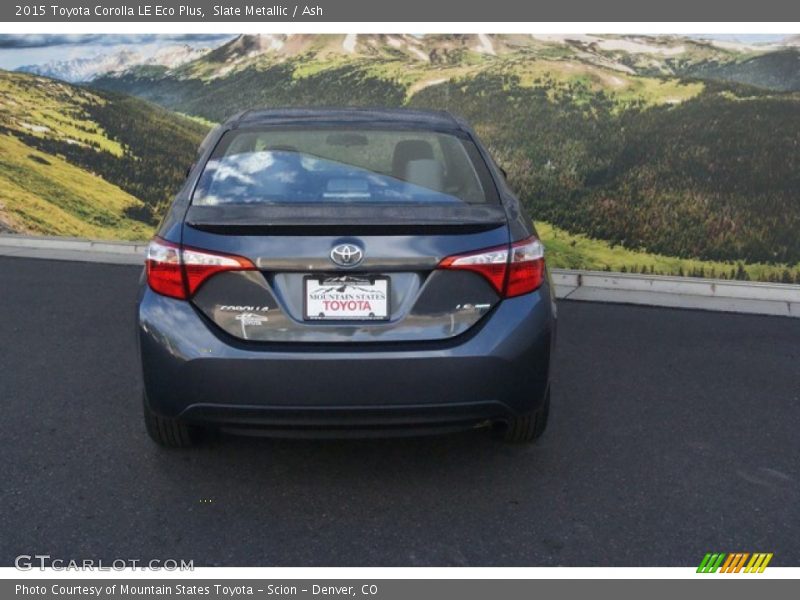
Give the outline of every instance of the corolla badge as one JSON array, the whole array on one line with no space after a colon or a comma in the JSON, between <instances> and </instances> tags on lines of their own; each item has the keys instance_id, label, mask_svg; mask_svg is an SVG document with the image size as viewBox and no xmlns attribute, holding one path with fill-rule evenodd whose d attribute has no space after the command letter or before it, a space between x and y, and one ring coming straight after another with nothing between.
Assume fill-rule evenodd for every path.
<instances>
[{"instance_id":1,"label":"corolla badge","mask_svg":"<svg viewBox=\"0 0 800 600\"><path fill-rule=\"evenodd\" d=\"M341 244L336 246L331 250L330 257L335 264L345 267L352 267L358 265L363 259L364 254L362 249L353 244Z\"/></svg>"}]
</instances>

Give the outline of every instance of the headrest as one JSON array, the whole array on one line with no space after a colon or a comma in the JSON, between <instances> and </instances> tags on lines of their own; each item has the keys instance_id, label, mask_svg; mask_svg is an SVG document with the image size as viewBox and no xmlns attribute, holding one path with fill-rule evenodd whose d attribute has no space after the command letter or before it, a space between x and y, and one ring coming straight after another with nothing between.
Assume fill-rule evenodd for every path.
<instances>
[{"instance_id":1,"label":"headrest","mask_svg":"<svg viewBox=\"0 0 800 600\"><path fill-rule=\"evenodd\" d=\"M393 176L399 178L403 178L408 164L411 160L434 159L433 149L430 143L424 140L412 139L410 140L402 140L396 144L393 156L392 171Z\"/></svg>"},{"instance_id":2,"label":"headrest","mask_svg":"<svg viewBox=\"0 0 800 600\"><path fill-rule=\"evenodd\" d=\"M434 159L421 159L409 161L406 167L404 179L409 183L440 192L443 186L443 178L442 167L440 163Z\"/></svg>"}]
</instances>

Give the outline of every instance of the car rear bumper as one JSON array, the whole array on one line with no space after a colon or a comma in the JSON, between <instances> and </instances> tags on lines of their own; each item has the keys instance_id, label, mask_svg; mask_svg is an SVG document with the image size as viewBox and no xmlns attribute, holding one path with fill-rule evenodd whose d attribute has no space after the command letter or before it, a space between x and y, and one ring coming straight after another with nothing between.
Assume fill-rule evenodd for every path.
<instances>
[{"instance_id":1,"label":"car rear bumper","mask_svg":"<svg viewBox=\"0 0 800 600\"><path fill-rule=\"evenodd\" d=\"M160 296L145 288L139 304L138 331L146 397L151 409L160 415L232 429L269 430L272 434L378 432L382 435L400 432L465 428L532 412L540 406L549 386L549 366L555 326L552 302L546 285L534 293L504 301L467 333L447 341L411 343L269 344L237 342L201 316L189 303Z\"/></svg>"},{"instance_id":2,"label":"car rear bumper","mask_svg":"<svg viewBox=\"0 0 800 600\"><path fill-rule=\"evenodd\" d=\"M384 437L414 434L419 435L457 431L487 426L511 415L507 407L498 402L475 402L432 405L372 406L331 406L309 407L255 406L212 404L192 404L181 413L180 418L187 422L213 426L225 431L240 433L265 433L275 437Z\"/></svg>"}]
</instances>

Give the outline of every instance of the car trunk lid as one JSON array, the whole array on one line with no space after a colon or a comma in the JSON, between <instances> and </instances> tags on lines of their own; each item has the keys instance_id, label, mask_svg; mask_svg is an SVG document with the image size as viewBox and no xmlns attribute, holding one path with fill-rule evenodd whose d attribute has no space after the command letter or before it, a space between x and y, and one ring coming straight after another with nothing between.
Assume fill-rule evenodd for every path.
<instances>
[{"instance_id":1,"label":"car trunk lid","mask_svg":"<svg viewBox=\"0 0 800 600\"><path fill-rule=\"evenodd\" d=\"M479 322L501 299L496 290L478 273L437 269L444 257L510 244L509 231L503 206L436 205L414 206L348 205L283 206L261 205L230 205L189 207L183 231L183 246L245 257L256 266L256 270L218 273L203 284L195 293L191 302L217 327L239 339L255 342L343 343L442 340L462 334ZM336 264L333 251L349 246L362 254L354 264Z\"/></svg>"}]
</instances>

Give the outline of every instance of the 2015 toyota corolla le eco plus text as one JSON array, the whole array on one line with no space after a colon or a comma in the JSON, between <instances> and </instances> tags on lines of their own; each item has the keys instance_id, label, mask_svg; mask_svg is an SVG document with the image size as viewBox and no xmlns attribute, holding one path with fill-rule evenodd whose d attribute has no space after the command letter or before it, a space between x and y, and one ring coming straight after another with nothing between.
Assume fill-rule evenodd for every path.
<instances>
[{"instance_id":1,"label":"2015 toyota corolla le eco plus text","mask_svg":"<svg viewBox=\"0 0 800 600\"><path fill-rule=\"evenodd\" d=\"M138 335L144 382L144 410L147 432L164 446L189 446L208 429L282 436L384 436L487 427L511 442L532 441L542 434L548 419L550 358L555 336L555 305L544 260L544 250L529 219L507 185L502 172L465 122L444 112L355 109L275 109L243 112L212 131L202 144L185 182L148 249L138 308Z\"/></svg>"}]
</instances>

